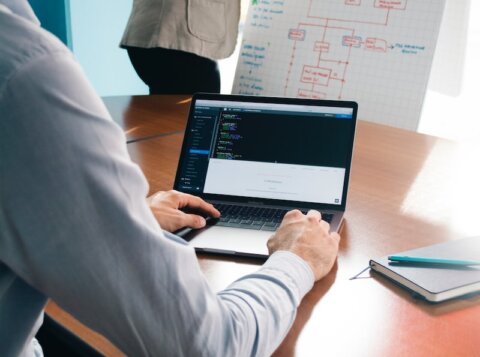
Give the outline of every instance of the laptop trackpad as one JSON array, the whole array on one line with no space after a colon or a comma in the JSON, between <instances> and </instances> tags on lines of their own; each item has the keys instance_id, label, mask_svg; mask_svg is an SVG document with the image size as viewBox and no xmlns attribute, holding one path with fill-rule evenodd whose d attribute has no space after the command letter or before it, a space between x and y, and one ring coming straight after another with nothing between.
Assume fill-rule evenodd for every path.
<instances>
[{"instance_id":1,"label":"laptop trackpad","mask_svg":"<svg viewBox=\"0 0 480 357\"><path fill-rule=\"evenodd\" d=\"M192 246L202 250L222 253L244 255L255 255L268 257L267 241L275 232L233 228L229 227L221 227L213 226L198 232L188 243Z\"/></svg>"}]
</instances>

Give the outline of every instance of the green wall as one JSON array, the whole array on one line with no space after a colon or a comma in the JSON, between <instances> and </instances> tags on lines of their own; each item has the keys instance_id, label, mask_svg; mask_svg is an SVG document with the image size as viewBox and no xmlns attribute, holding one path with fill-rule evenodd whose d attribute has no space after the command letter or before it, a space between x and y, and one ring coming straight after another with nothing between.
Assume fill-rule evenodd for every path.
<instances>
[{"instance_id":1,"label":"green wall","mask_svg":"<svg viewBox=\"0 0 480 357\"><path fill-rule=\"evenodd\" d=\"M71 36L70 19L69 0L28 0L40 21L42 26L43 27L54 34L64 42L68 46L71 48Z\"/></svg>"}]
</instances>

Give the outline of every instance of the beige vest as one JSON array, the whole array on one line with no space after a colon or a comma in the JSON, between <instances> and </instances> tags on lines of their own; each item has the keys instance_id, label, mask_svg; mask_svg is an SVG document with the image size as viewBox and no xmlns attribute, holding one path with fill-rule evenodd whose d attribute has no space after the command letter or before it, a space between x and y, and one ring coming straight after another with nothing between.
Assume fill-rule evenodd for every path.
<instances>
[{"instance_id":1,"label":"beige vest","mask_svg":"<svg viewBox=\"0 0 480 357\"><path fill-rule=\"evenodd\" d=\"M236 44L240 11L240 0L134 0L131 14L120 45L147 48L159 47L190 52L207 58L216 59L226 58L233 53Z\"/></svg>"}]
</instances>

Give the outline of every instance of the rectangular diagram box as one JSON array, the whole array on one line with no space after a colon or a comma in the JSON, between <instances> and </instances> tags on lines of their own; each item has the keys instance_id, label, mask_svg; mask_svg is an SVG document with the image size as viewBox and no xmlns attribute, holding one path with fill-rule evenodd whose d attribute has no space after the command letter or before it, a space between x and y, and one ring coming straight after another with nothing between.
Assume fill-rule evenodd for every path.
<instances>
[{"instance_id":1,"label":"rectangular diagram box","mask_svg":"<svg viewBox=\"0 0 480 357\"><path fill-rule=\"evenodd\" d=\"M328 52L330 47L330 43L322 41L315 41L314 46L314 51L319 52Z\"/></svg>"},{"instance_id":2,"label":"rectangular diagram box","mask_svg":"<svg viewBox=\"0 0 480 357\"><path fill-rule=\"evenodd\" d=\"M404 10L406 9L407 0L375 0L375 2L374 7L379 8L387 9Z\"/></svg>"},{"instance_id":3,"label":"rectangular diagram box","mask_svg":"<svg viewBox=\"0 0 480 357\"><path fill-rule=\"evenodd\" d=\"M301 82L308 83L312 83L318 85L322 85L327 86L330 78L331 69L326 68L309 66L305 65L303 68L301 79Z\"/></svg>"},{"instance_id":4,"label":"rectangular diagram box","mask_svg":"<svg viewBox=\"0 0 480 357\"><path fill-rule=\"evenodd\" d=\"M365 43L365 49L368 50L378 52L386 52L387 48L387 44L386 40L377 38L366 38Z\"/></svg>"},{"instance_id":5,"label":"rectangular diagram box","mask_svg":"<svg viewBox=\"0 0 480 357\"><path fill-rule=\"evenodd\" d=\"M288 34L288 38L291 40L296 40L303 41L305 38L305 30L294 29L290 29Z\"/></svg>"},{"instance_id":6,"label":"rectangular diagram box","mask_svg":"<svg viewBox=\"0 0 480 357\"><path fill-rule=\"evenodd\" d=\"M299 98L318 99L325 99L326 97L326 93L323 93L309 90L303 89L299 89L298 92L298 96Z\"/></svg>"},{"instance_id":7,"label":"rectangular diagram box","mask_svg":"<svg viewBox=\"0 0 480 357\"><path fill-rule=\"evenodd\" d=\"M358 48L360 47L362 42L362 38L358 36L343 36L342 41L342 45L345 46L349 46L353 47Z\"/></svg>"}]
</instances>

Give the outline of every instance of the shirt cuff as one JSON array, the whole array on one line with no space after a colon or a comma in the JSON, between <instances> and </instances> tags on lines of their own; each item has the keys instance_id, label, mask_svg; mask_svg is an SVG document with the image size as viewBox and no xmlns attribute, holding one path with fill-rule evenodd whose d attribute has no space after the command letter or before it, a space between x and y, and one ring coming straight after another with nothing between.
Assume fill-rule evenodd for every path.
<instances>
[{"instance_id":1,"label":"shirt cuff","mask_svg":"<svg viewBox=\"0 0 480 357\"><path fill-rule=\"evenodd\" d=\"M184 245L188 245L188 243L182 238L174 234L164 230L162 230L163 236L168 239L177 243Z\"/></svg>"},{"instance_id":2,"label":"shirt cuff","mask_svg":"<svg viewBox=\"0 0 480 357\"><path fill-rule=\"evenodd\" d=\"M308 263L297 255L288 251L277 251L272 254L263 266L263 267L284 272L297 284L300 300L309 291L311 290L315 281L313 271Z\"/></svg>"}]
</instances>

